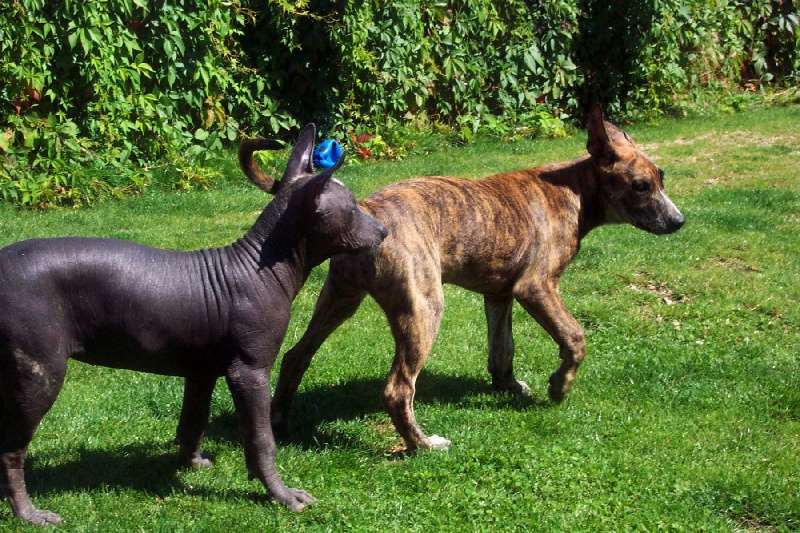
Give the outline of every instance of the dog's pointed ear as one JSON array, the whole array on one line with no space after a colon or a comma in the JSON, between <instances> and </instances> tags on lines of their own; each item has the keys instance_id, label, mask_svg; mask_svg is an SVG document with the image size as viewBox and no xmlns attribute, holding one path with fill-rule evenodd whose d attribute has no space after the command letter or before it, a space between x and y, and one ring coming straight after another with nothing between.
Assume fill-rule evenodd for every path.
<instances>
[{"instance_id":1,"label":"dog's pointed ear","mask_svg":"<svg viewBox=\"0 0 800 533\"><path fill-rule=\"evenodd\" d=\"M312 161L316 132L316 128L313 123L307 125L302 132L291 154L281 181L287 183L291 182L299 178L314 175Z\"/></svg>"},{"instance_id":2,"label":"dog's pointed ear","mask_svg":"<svg viewBox=\"0 0 800 533\"><path fill-rule=\"evenodd\" d=\"M595 103L590 111L587 124L588 137L587 142L587 150L596 160L602 164L609 164L616 158L615 145L620 143L631 142L628 136L621 130L611 123L606 121L600 104Z\"/></svg>"},{"instance_id":3,"label":"dog's pointed ear","mask_svg":"<svg viewBox=\"0 0 800 533\"><path fill-rule=\"evenodd\" d=\"M587 149L593 158L599 160L603 160L607 159L610 140L605 127L605 122L602 107L596 102L592 107L588 116L587 129L588 136L587 143Z\"/></svg>"}]
</instances>

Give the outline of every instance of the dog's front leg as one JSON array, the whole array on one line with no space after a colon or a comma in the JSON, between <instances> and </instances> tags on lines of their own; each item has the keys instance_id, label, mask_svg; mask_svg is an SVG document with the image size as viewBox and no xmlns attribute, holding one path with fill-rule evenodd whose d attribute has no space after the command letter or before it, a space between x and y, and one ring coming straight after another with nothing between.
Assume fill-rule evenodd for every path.
<instances>
[{"instance_id":1,"label":"dog's front leg","mask_svg":"<svg viewBox=\"0 0 800 533\"><path fill-rule=\"evenodd\" d=\"M24 479L23 463L26 449L20 451L0 453L0 490L9 500L13 514L25 522L39 526L49 526L59 524L62 520L60 516L48 510L37 509L32 503L28 495Z\"/></svg>"},{"instance_id":2,"label":"dog's front leg","mask_svg":"<svg viewBox=\"0 0 800 533\"><path fill-rule=\"evenodd\" d=\"M558 292L558 281L549 280L539 284L520 284L514 291L514 295L526 311L534 317L559 346L562 362L559 368L550 377L549 395L553 401L558 402L563 401L568 394L578 368L585 356L585 337L583 331L577 322L567 309Z\"/></svg>"},{"instance_id":3,"label":"dog's front leg","mask_svg":"<svg viewBox=\"0 0 800 533\"><path fill-rule=\"evenodd\" d=\"M179 465L185 468L208 467L212 465L211 461L200 452L200 446L203 434L208 424L211 398L217 379L215 375L206 376L190 376L185 379L184 397L175 443L180 445L179 456Z\"/></svg>"},{"instance_id":4,"label":"dog's front leg","mask_svg":"<svg viewBox=\"0 0 800 533\"><path fill-rule=\"evenodd\" d=\"M384 388L383 402L397 431L405 441L410 452L417 449L448 450L451 443L448 439L437 435L427 436L417 423L414 411L415 384L418 376L433 346L439 327L444 305L444 298L441 284L435 280L421 285L417 279L417 287L411 287L407 293L396 293L392 295L393 301L389 306L385 301L379 302L385 310L395 341L395 358ZM429 290L426 295L419 287Z\"/></svg>"},{"instance_id":5,"label":"dog's front leg","mask_svg":"<svg viewBox=\"0 0 800 533\"><path fill-rule=\"evenodd\" d=\"M501 392L519 393L526 394L530 392L530 388L525 382L517 380L514 376L513 369L514 343L512 333L512 312L513 296L509 294L502 295L484 295L484 305L487 322L489 355L488 360L488 370L492 377L492 388Z\"/></svg>"},{"instance_id":6,"label":"dog's front leg","mask_svg":"<svg viewBox=\"0 0 800 533\"><path fill-rule=\"evenodd\" d=\"M233 363L229 369L226 379L233 398L240 432L243 440L245 457L250 479L258 478L266 488L271 498L285 505L294 511L300 511L315 499L304 491L287 487L278 475L275 464L276 444L270 422L270 376L271 366L256 368L240 363Z\"/></svg>"},{"instance_id":7,"label":"dog's front leg","mask_svg":"<svg viewBox=\"0 0 800 533\"><path fill-rule=\"evenodd\" d=\"M366 291L358 288L336 283L333 270L322 288L311 319L303 336L283 357L272 403L272 426L278 435L286 431L292 402L301 382L302 377L308 368L314 355L329 335L356 312L366 295Z\"/></svg>"}]
</instances>

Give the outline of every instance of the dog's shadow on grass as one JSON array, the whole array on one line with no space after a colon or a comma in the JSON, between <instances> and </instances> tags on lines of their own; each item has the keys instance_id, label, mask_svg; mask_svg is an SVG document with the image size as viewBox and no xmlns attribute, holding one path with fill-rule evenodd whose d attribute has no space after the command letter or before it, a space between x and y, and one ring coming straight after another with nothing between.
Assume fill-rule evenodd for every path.
<instances>
[{"instance_id":1,"label":"dog's shadow on grass","mask_svg":"<svg viewBox=\"0 0 800 533\"><path fill-rule=\"evenodd\" d=\"M37 493L81 491L90 488L107 487L111 488L126 487L160 496L164 496L170 493L171 489L180 484L177 477L177 463L176 454L156 454L144 444L134 444L113 450L101 450L81 447L78 458L65 463L53 466L36 464L36 455L32 455L33 463L26 474L28 484L37 488Z\"/></svg>"},{"instance_id":2,"label":"dog's shadow on grass","mask_svg":"<svg viewBox=\"0 0 800 533\"><path fill-rule=\"evenodd\" d=\"M342 435L331 433L330 428L326 427L328 422L358 419L376 413L386 413L380 399L386 381L382 378L355 380L312 388L299 393L294 400L288 431L277 435L280 442L294 444L306 449L318 448L334 441L339 445L346 444L342 442ZM443 404L467 407L479 405L483 408L522 410L547 407L553 405L550 401L534 394L509 394L493 392L487 380L469 377L444 375L423 371L416 385L415 405ZM217 420L226 426L235 428L235 421L224 422Z\"/></svg>"},{"instance_id":3,"label":"dog's shadow on grass","mask_svg":"<svg viewBox=\"0 0 800 533\"><path fill-rule=\"evenodd\" d=\"M258 503L270 502L269 497L263 489L255 485L251 489L209 488L189 486L181 479L177 459L177 446L167 452L154 452L153 447L145 443L138 443L111 450L101 450L84 447L80 449L78 458L59 465L38 464L35 459L30 466L26 465L26 481L30 488L32 496L71 493L98 490L130 490L156 498L164 498L181 491L200 497L239 499L249 499ZM214 468L207 471L214 476Z\"/></svg>"},{"instance_id":4,"label":"dog's shadow on grass","mask_svg":"<svg viewBox=\"0 0 800 533\"><path fill-rule=\"evenodd\" d=\"M187 489L181 479L177 465L177 445L166 451L156 451L147 443L137 443L110 450L82 448L77 459L59 465L37 464L36 456L31 457L27 475L29 486L34 487L34 495L84 491L107 487L111 489L129 489L159 497L170 496L176 489L185 489L201 497L205 490L195 487ZM354 420L385 411L380 400L384 378L355 380L312 388L298 394L293 405L293 413L288 432L279 439L282 443L290 443L305 449L316 449L333 443L358 448L364 445L356 440L348 444L346 437L330 427L329 422ZM444 404L467 407L479 405L483 408L509 409L513 410L542 409L552 405L549 401L538 396L494 393L487 381L466 377L455 377L424 372L417 384L416 404L421 405ZM206 435L207 440L240 441L235 413L227 412L211 419ZM255 489L246 491L213 491L215 497L249 498L258 501L268 501L267 494Z\"/></svg>"}]
</instances>

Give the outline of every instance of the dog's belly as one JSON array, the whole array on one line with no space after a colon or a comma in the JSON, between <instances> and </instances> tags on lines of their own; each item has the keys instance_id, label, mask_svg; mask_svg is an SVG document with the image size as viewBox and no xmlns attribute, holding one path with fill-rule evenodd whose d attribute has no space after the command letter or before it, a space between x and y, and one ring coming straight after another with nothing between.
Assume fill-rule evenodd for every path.
<instances>
[{"instance_id":1,"label":"dog's belly","mask_svg":"<svg viewBox=\"0 0 800 533\"><path fill-rule=\"evenodd\" d=\"M94 365L163 375L186 376L200 372L204 375L222 376L224 372L224 353L220 348L209 346L192 346L186 343L167 342L136 339L123 333L109 330L100 333L82 344L72 356L75 360Z\"/></svg>"},{"instance_id":2,"label":"dog's belly","mask_svg":"<svg viewBox=\"0 0 800 533\"><path fill-rule=\"evenodd\" d=\"M486 261L476 260L466 260L458 262L449 257L449 262L442 261L442 274L441 279L442 283L456 285L471 291L483 294L503 294L511 292L517 277L517 272L516 265L504 260L494 260L488 257Z\"/></svg>"}]
</instances>

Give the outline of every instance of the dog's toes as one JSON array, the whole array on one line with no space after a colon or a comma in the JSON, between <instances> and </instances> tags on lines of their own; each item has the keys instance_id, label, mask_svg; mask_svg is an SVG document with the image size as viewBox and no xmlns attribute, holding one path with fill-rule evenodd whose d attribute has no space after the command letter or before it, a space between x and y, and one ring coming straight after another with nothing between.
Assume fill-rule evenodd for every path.
<instances>
[{"instance_id":1,"label":"dog's toes","mask_svg":"<svg viewBox=\"0 0 800 533\"><path fill-rule=\"evenodd\" d=\"M20 516L22 520L36 526L55 526L62 522L62 518L57 514L47 510L33 509L31 513Z\"/></svg>"},{"instance_id":2,"label":"dog's toes","mask_svg":"<svg viewBox=\"0 0 800 533\"><path fill-rule=\"evenodd\" d=\"M300 501L302 504L307 505L312 503L317 500L304 490L296 489L290 489L296 500Z\"/></svg>"},{"instance_id":3,"label":"dog's toes","mask_svg":"<svg viewBox=\"0 0 800 533\"><path fill-rule=\"evenodd\" d=\"M287 488L287 495L279 500L282 503L294 512L300 512L307 506L317 500L304 490L291 488Z\"/></svg>"},{"instance_id":4,"label":"dog's toes","mask_svg":"<svg viewBox=\"0 0 800 533\"><path fill-rule=\"evenodd\" d=\"M425 449L439 451L448 451L451 445L451 441L443 437L436 435L432 435L427 438L424 447Z\"/></svg>"},{"instance_id":5,"label":"dog's toes","mask_svg":"<svg viewBox=\"0 0 800 533\"><path fill-rule=\"evenodd\" d=\"M204 453L199 453L186 458L179 458L179 468L186 469L201 469L213 467L213 463L209 457L209 456Z\"/></svg>"},{"instance_id":6,"label":"dog's toes","mask_svg":"<svg viewBox=\"0 0 800 533\"><path fill-rule=\"evenodd\" d=\"M555 403L560 403L565 400L569 393L569 386L565 386L562 384L551 383L548 390L548 394L551 400Z\"/></svg>"},{"instance_id":7,"label":"dog's toes","mask_svg":"<svg viewBox=\"0 0 800 533\"><path fill-rule=\"evenodd\" d=\"M200 454L200 456L194 459L191 464L191 468L197 469L212 468L213 464L212 460L205 454Z\"/></svg>"},{"instance_id":8,"label":"dog's toes","mask_svg":"<svg viewBox=\"0 0 800 533\"><path fill-rule=\"evenodd\" d=\"M565 400L569 393L571 388L572 380L568 380L562 373L556 372L550 376L549 381L550 385L548 391L551 400L556 403L560 403Z\"/></svg>"},{"instance_id":9,"label":"dog's toes","mask_svg":"<svg viewBox=\"0 0 800 533\"><path fill-rule=\"evenodd\" d=\"M566 399L566 395L560 390L555 390L551 387L548 391L549 396L552 402L557 403L561 403Z\"/></svg>"},{"instance_id":10,"label":"dog's toes","mask_svg":"<svg viewBox=\"0 0 800 533\"><path fill-rule=\"evenodd\" d=\"M493 380L492 387L496 392L523 395L528 395L531 393L531 389L525 381L517 380L512 377L512 378L501 382Z\"/></svg>"}]
</instances>

